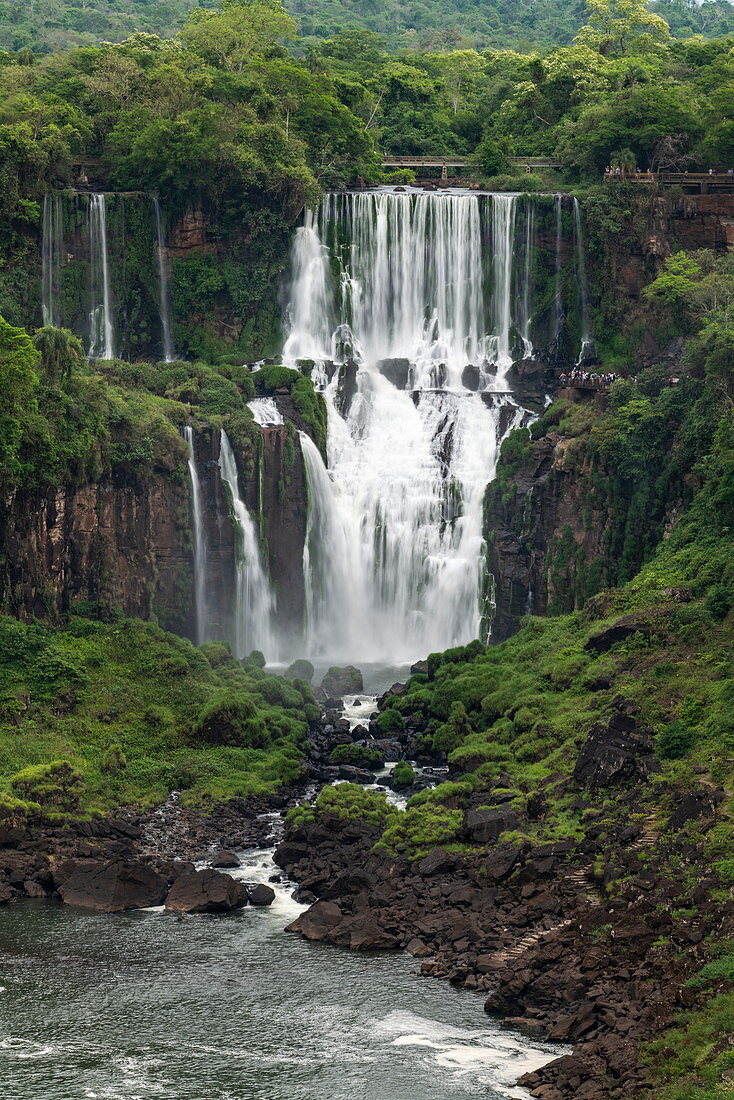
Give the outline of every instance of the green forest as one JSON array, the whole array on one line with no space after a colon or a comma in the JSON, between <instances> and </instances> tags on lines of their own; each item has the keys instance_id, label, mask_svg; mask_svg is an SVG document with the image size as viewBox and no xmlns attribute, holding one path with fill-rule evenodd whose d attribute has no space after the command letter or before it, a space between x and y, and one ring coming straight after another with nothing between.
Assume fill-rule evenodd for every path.
<instances>
[{"instance_id":1,"label":"green forest","mask_svg":"<svg viewBox=\"0 0 734 1100\"><path fill-rule=\"evenodd\" d=\"M388 0L378 5L367 0L290 0L285 6L295 19L305 48L346 28L366 28L383 36L390 51L464 48L511 47L523 50L569 44L585 19L583 0L565 4L557 0L536 0L521 4L514 0L429 0L409 4ZM15 51L30 49L41 54L77 45L106 41L119 42L137 30L169 37L182 27L193 4L190 0L91 0L87 3L68 4L58 0L0 0L0 47ZM734 17L729 0L657 0L653 8L669 22L674 37L719 36L734 31ZM217 7L214 0L196 5L206 9Z\"/></svg>"}]
</instances>

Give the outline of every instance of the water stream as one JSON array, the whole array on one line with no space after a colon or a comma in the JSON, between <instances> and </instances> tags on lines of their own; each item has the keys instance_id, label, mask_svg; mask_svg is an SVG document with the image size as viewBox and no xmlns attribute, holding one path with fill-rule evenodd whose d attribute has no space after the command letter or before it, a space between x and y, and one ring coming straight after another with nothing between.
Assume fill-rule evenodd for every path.
<instances>
[{"instance_id":1,"label":"water stream","mask_svg":"<svg viewBox=\"0 0 734 1100\"><path fill-rule=\"evenodd\" d=\"M191 526L193 545L194 589L197 644L202 644L206 639L208 619L207 598L207 557L206 534L203 518L201 485L196 460L193 428L186 425L183 429L184 437L189 447L188 467L190 484Z\"/></svg>"},{"instance_id":2,"label":"water stream","mask_svg":"<svg viewBox=\"0 0 734 1100\"><path fill-rule=\"evenodd\" d=\"M98 193L90 195L89 204L90 297L89 324L89 357L110 360L114 358L115 353L107 233L106 204L105 195Z\"/></svg>"},{"instance_id":3,"label":"water stream","mask_svg":"<svg viewBox=\"0 0 734 1100\"><path fill-rule=\"evenodd\" d=\"M159 279L159 299L163 349L165 362L171 362L175 359L175 355L172 332L170 301L170 292L162 214L158 197L154 195L153 199L156 227L156 233L157 241L156 245Z\"/></svg>"},{"instance_id":4,"label":"water stream","mask_svg":"<svg viewBox=\"0 0 734 1100\"><path fill-rule=\"evenodd\" d=\"M256 526L240 493L238 473L234 452L227 434L222 430L220 434L220 450L219 467L222 481L229 487L236 538L236 578L233 651L238 658L247 657L255 648L269 655L272 644L271 622L275 604L268 575L262 563Z\"/></svg>"}]
</instances>

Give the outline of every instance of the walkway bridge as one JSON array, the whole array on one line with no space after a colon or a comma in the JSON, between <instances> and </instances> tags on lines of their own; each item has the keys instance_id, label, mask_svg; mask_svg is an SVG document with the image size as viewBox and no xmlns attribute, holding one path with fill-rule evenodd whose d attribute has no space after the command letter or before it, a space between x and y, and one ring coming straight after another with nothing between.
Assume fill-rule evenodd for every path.
<instances>
[{"instance_id":1,"label":"walkway bridge","mask_svg":"<svg viewBox=\"0 0 734 1100\"><path fill-rule=\"evenodd\" d=\"M655 172L645 171L623 171L618 173L614 171L606 171L604 177L605 182L667 187L678 186L685 190L690 190L703 194L714 192L734 192L734 172L701 173L662 171Z\"/></svg>"},{"instance_id":2,"label":"walkway bridge","mask_svg":"<svg viewBox=\"0 0 734 1100\"><path fill-rule=\"evenodd\" d=\"M440 169L442 183L448 179L449 169L464 169L473 165L473 159L464 155L447 153L440 156L406 155L398 155L388 154L384 155L382 162L383 167L397 169L404 168L413 170L428 169ZM514 157L508 159L512 168L521 169L529 173L537 169L558 169L562 167L561 162L549 157Z\"/></svg>"}]
</instances>

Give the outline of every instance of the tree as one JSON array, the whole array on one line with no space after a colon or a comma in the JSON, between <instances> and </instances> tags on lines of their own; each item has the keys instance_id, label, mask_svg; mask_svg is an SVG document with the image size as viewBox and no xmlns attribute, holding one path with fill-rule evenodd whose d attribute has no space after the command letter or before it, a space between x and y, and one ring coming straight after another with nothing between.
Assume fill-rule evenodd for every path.
<instances>
[{"instance_id":1,"label":"tree","mask_svg":"<svg viewBox=\"0 0 734 1100\"><path fill-rule=\"evenodd\" d=\"M588 23L583 27L574 40L576 44L590 46L604 56L615 57L653 53L667 46L670 40L670 28L664 19L650 11L647 0L586 0Z\"/></svg>"},{"instance_id":2,"label":"tree","mask_svg":"<svg viewBox=\"0 0 734 1100\"><path fill-rule=\"evenodd\" d=\"M296 38L296 25L278 0L255 0L251 3L243 0L222 0L221 11L211 11L195 7L180 37L187 47L214 66L240 73L249 66L253 59L271 53L281 42Z\"/></svg>"},{"instance_id":3,"label":"tree","mask_svg":"<svg viewBox=\"0 0 734 1100\"><path fill-rule=\"evenodd\" d=\"M34 407L34 393L39 382L36 370L40 357L27 333L22 329L13 327L0 315L0 467L8 474L15 458L22 431L22 415Z\"/></svg>"},{"instance_id":4,"label":"tree","mask_svg":"<svg viewBox=\"0 0 734 1100\"><path fill-rule=\"evenodd\" d=\"M44 373L49 380L57 383L65 380L82 369L86 362L81 341L69 330L48 325L37 330L32 339L33 346L40 353L41 363Z\"/></svg>"}]
</instances>

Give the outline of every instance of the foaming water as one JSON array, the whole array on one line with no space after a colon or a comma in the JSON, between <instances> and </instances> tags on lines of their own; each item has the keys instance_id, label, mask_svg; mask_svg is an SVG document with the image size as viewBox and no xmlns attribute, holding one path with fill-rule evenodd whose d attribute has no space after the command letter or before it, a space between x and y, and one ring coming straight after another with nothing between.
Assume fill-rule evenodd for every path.
<instances>
[{"instance_id":1,"label":"foaming water","mask_svg":"<svg viewBox=\"0 0 734 1100\"><path fill-rule=\"evenodd\" d=\"M310 657L403 663L434 650L465 643L480 635L486 611L481 596L487 588L482 509L485 488L494 475L501 443L510 430L529 422L531 415L508 391L507 374L515 356L530 353L532 215L528 210L518 222L518 195L382 193L327 195L318 210L308 212L295 240L285 359L292 363L312 359L314 380L324 393L328 412L327 464L309 439L301 438L309 485L310 517L304 568L309 615L304 650Z\"/></svg>"},{"instance_id":2,"label":"foaming water","mask_svg":"<svg viewBox=\"0 0 734 1100\"><path fill-rule=\"evenodd\" d=\"M0 913L0 961L7 990L0 999L0 1095L26 1100L237 1100L460 1100L470 1097L492 1100L529 1094L511 1086L518 1075L566 1051L509 1034L483 1013L481 996L417 977L415 960L405 955L362 955L310 943L281 931L301 908L280 897L281 887L274 883L279 898L270 910L247 909L221 918L142 912L102 916L48 903L18 903ZM274 868L267 853L246 853L238 876L253 882Z\"/></svg>"}]
</instances>

